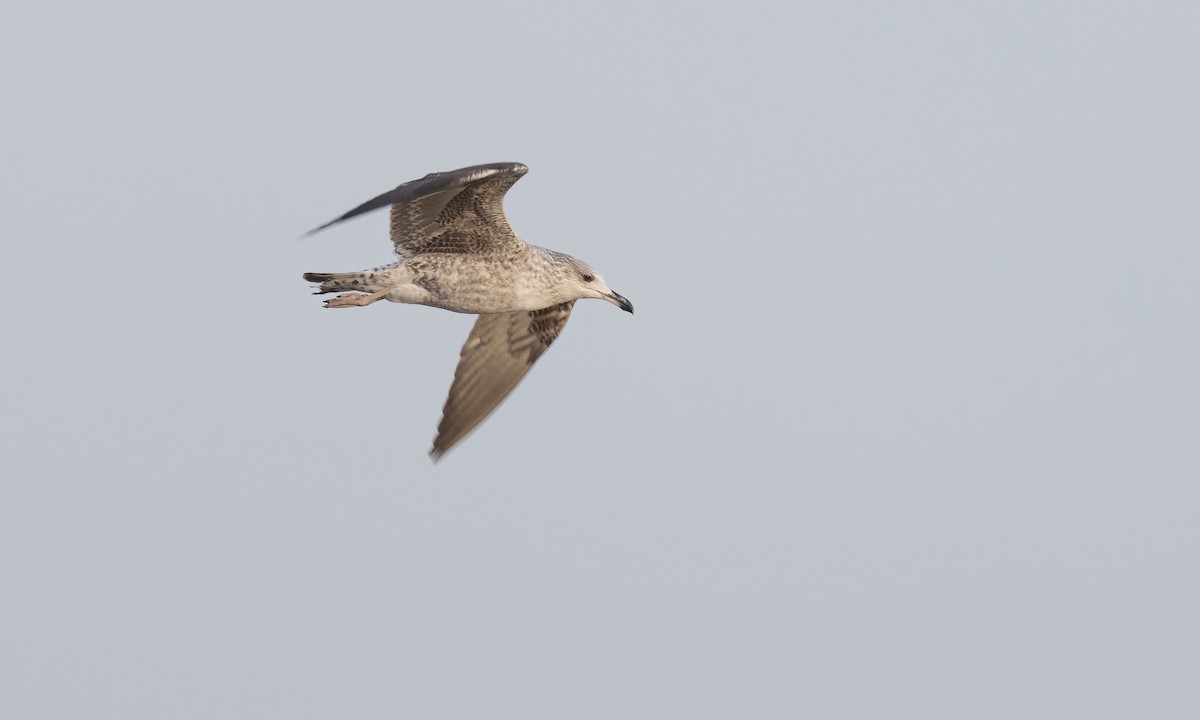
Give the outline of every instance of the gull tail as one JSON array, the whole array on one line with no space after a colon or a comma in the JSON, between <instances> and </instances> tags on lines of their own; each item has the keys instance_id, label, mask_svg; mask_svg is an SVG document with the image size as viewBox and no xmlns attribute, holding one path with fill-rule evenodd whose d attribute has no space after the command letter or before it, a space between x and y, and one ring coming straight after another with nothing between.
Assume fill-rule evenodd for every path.
<instances>
[{"instance_id":1,"label":"gull tail","mask_svg":"<svg viewBox=\"0 0 1200 720\"><path fill-rule=\"evenodd\" d=\"M359 272L348 272L346 273L304 273L303 278L308 281L319 284L319 288L315 294L321 294L333 292L352 291L368 291L367 273Z\"/></svg>"}]
</instances>

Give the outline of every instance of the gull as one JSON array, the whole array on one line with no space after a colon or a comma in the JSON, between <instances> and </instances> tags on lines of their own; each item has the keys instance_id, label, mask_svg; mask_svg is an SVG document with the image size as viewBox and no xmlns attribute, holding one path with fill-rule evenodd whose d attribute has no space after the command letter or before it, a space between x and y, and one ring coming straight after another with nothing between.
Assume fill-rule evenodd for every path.
<instances>
[{"instance_id":1,"label":"gull","mask_svg":"<svg viewBox=\"0 0 1200 720\"><path fill-rule=\"evenodd\" d=\"M511 227L502 208L505 192L529 170L521 163L495 163L436 173L397 186L307 233L312 234L348 219L391 205L390 233L399 262L359 272L305 273L303 279L318 284L317 294L342 292L324 303L327 308L363 307L381 300L430 306L478 316L462 351L430 455L435 462L481 423L510 393L561 332L577 299L601 298L632 314L633 304L609 288L603 277L584 261L562 253L526 244Z\"/></svg>"}]
</instances>

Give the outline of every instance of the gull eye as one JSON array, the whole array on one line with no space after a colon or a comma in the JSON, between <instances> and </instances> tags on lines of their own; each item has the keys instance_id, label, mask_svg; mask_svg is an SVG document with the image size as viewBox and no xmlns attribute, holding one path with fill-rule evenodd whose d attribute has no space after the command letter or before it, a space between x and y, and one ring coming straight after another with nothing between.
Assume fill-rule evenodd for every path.
<instances>
[{"instance_id":1,"label":"gull eye","mask_svg":"<svg viewBox=\"0 0 1200 720\"><path fill-rule=\"evenodd\" d=\"M594 276L591 274L584 274L580 277L585 283L589 283L594 280Z\"/></svg>"}]
</instances>

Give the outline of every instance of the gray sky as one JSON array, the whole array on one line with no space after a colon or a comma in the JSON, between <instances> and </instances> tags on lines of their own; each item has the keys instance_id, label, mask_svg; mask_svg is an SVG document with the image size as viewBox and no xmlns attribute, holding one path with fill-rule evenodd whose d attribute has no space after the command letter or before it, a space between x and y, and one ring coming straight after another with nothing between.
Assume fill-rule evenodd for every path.
<instances>
[{"instance_id":1,"label":"gray sky","mask_svg":"<svg viewBox=\"0 0 1200 720\"><path fill-rule=\"evenodd\" d=\"M562 3L15 2L0 10L4 296L0 426L0 716L7 718L1065 718L1193 718L1200 715L1200 530L1200 338L1200 133L1200 11L1195 2L576 4ZM525 240L585 258L638 307L633 318L602 302L580 302L563 335L504 407L436 467L426 455L471 317L398 304L324 311L300 273L364 269L392 259L382 212L300 242L299 234L390 187L439 169L516 160L532 169L508 196L509 216Z\"/></svg>"}]
</instances>

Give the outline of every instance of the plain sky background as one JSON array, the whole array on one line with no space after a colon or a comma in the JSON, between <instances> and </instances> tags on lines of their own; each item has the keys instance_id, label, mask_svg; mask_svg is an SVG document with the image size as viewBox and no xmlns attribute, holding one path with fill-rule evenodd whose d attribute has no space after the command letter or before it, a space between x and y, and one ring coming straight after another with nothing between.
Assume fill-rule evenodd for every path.
<instances>
[{"instance_id":1,"label":"plain sky background","mask_svg":"<svg viewBox=\"0 0 1200 720\"><path fill-rule=\"evenodd\" d=\"M633 3L497 2L9 2L0 11L0 195L5 220L0 375L0 716L7 718L1200 718L1200 5L1194 2ZM300 273L362 269L392 261L383 212L301 241L299 234L392 186L440 169L516 160L532 169L507 197L508 215L525 240L585 258L638 307L632 317L605 303L581 301L563 335L504 406L438 465L426 455L471 317L400 304L325 311Z\"/></svg>"}]
</instances>

